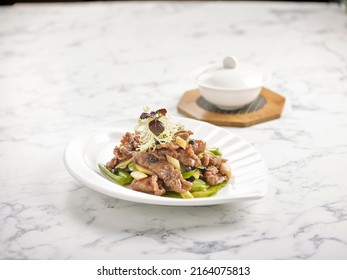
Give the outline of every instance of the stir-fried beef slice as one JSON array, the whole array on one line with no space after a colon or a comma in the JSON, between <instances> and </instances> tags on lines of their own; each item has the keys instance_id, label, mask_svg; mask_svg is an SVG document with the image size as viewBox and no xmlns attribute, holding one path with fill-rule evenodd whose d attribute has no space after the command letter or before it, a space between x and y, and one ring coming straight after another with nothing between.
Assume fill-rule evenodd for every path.
<instances>
[{"instance_id":1,"label":"stir-fried beef slice","mask_svg":"<svg viewBox=\"0 0 347 280\"><path fill-rule=\"evenodd\" d=\"M116 146L113 151L114 155L115 155L105 166L111 169L114 169L116 165L122 161L130 159L132 157L132 153L125 148L124 146L119 146L121 147Z\"/></svg>"},{"instance_id":2,"label":"stir-fried beef slice","mask_svg":"<svg viewBox=\"0 0 347 280\"><path fill-rule=\"evenodd\" d=\"M121 141L121 145L119 146L123 147L122 146L129 151L132 151L134 147L133 146L134 138L134 134L129 132L125 132L127 133L122 137Z\"/></svg>"},{"instance_id":3,"label":"stir-fried beef slice","mask_svg":"<svg viewBox=\"0 0 347 280\"><path fill-rule=\"evenodd\" d=\"M117 158L120 163L121 161L130 159L132 157L132 153L123 146L119 147L116 146L114 149L114 154L116 159Z\"/></svg>"},{"instance_id":4,"label":"stir-fried beef slice","mask_svg":"<svg viewBox=\"0 0 347 280\"><path fill-rule=\"evenodd\" d=\"M140 140L140 133L138 132L134 133L126 132L126 134L122 137L120 147L119 145L120 149L122 147L129 151L135 151L141 145Z\"/></svg>"},{"instance_id":5,"label":"stir-fried beef slice","mask_svg":"<svg viewBox=\"0 0 347 280\"><path fill-rule=\"evenodd\" d=\"M187 181L182 178L182 179L181 183L182 181L182 186L185 191L187 191L191 189L192 185L192 183L188 181Z\"/></svg>"},{"instance_id":6,"label":"stir-fried beef slice","mask_svg":"<svg viewBox=\"0 0 347 280\"><path fill-rule=\"evenodd\" d=\"M158 163L152 164L154 168L155 169L151 170L157 174L159 178L163 179L164 182L166 186L170 189L175 192L184 192L190 189L192 184L184 180L182 176L180 171L176 169L174 169L172 165L164 161L159 161Z\"/></svg>"},{"instance_id":7,"label":"stir-fried beef slice","mask_svg":"<svg viewBox=\"0 0 347 280\"><path fill-rule=\"evenodd\" d=\"M165 189L165 185L162 179L158 178L157 182L159 187L160 188Z\"/></svg>"},{"instance_id":8,"label":"stir-fried beef slice","mask_svg":"<svg viewBox=\"0 0 347 280\"><path fill-rule=\"evenodd\" d=\"M122 146L129 151L133 151L140 146L140 133L134 133L126 132L126 133L121 140L121 144L120 147L122 147Z\"/></svg>"},{"instance_id":9,"label":"stir-fried beef slice","mask_svg":"<svg viewBox=\"0 0 347 280\"><path fill-rule=\"evenodd\" d=\"M208 166L205 172L204 173L204 177L207 183L212 186L219 184L227 180L227 177L219 173L219 171L217 167L215 166Z\"/></svg>"},{"instance_id":10,"label":"stir-fried beef slice","mask_svg":"<svg viewBox=\"0 0 347 280\"><path fill-rule=\"evenodd\" d=\"M187 146L186 150L181 148L177 150L177 159L184 164L184 165L193 167L197 167L201 166L201 162L197 155L194 152L192 146Z\"/></svg>"},{"instance_id":11,"label":"stir-fried beef slice","mask_svg":"<svg viewBox=\"0 0 347 280\"><path fill-rule=\"evenodd\" d=\"M202 165L206 167L209 166L216 166L219 170L222 163L228 161L220 156L216 156L208 153L204 153L201 159L201 161Z\"/></svg>"},{"instance_id":12,"label":"stir-fried beef slice","mask_svg":"<svg viewBox=\"0 0 347 280\"><path fill-rule=\"evenodd\" d=\"M166 160L166 155L173 156L171 157L177 158L177 152L176 150L172 150L164 148L160 148L162 149L157 149L153 151L149 152L152 155L159 159Z\"/></svg>"},{"instance_id":13,"label":"stir-fried beef slice","mask_svg":"<svg viewBox=\"0 0 347 280\"><path fill-rule=\"evenodd\" d=\"M140 134L138 133L132 133L128 132L122 137L120 146L115 146L114 151L113 149L114 158L109 161L106 165L109 168L113 169L119 162L130 159L132 157L132 153L140 146Z\"/></svg>"},{"instance_id":14,"label":"stir-fried beef slice","mask_svg":"<svg viewBox=\"0 0 347 280\"><path fill-rule=\"evenodd\" d=\"M189 130L187 131L180 131L175 134L176 138L178 136L185 140L187 140L193 133L193 132Z\"/></svg>"},{"instance_id":15,"label":"stir-fried beef slice","mask_svg":"<svg viewBox=\"0 0 347 280\"><path fill-rule=\"evenodd\" d=\"M187 153L184 149L182 149L178 151L177 155L177 159L185 165L188 166L195 167L197 165L195 159L189 157Z\"/></svg>"},{"instance_id":16,"label":"stir-fried beef slice","mask_svg":"<svg viewBox=\"0 0 347 280\"><path fill-rule=\"evenodd\" d=\"M190 183L185 181L182 176L180 171L176 169L169 163L165 160L161 159L155 162L151 162L150 159L151 155L145 152L139 152L134 155L134 161L138 164L154 172L158 177L164 181L165 186L172 190L176 192L184 192L190 189L191 185Z\"/></svg>"},{"instance_id":17,"label":"stir-fried beef slice","mask_svg":"<svg viewBox=\"0 0 347 280\"><path fill-rule=\"evenodd\" d=\"M227 161L228 160L224 159L220 156L209 155L209 165L214 166L215 166L219 169L222 163Z\"/></svg>"},{"instance_id":18,"label":"stir-fried beef slice","mask_svg":"<svg viewBox=\"0 0 347 280\"><path fill-rule=\"evenodd\" d=\"M110 169L114 169L115 167L119 162L119 160L115 157L111 159L106 165L107 168Z\"/></svg>"},{"instance_id":19,"label":"stir-fried beef slice","mask_svg":"<svg viewBox=\"0 0 347 280\"><path fill-rule=\"evenodd\" d=\"M195 154L198 155L199 155L199 154L204 152L206 148L206 142L202 140L194 140L194 143L192 144L191 145Z\"/></svg>"},{"instance_id":20,"label":"stir-fried beef slice","mask_svg":"<svg viewBox=\"0 0 347 280\"><path fill-rule=\"evenodd\" d=\"M208 154L204 153L202 158L201 161L202 165L206 167L209 165L210 158Z\"/></svg>"},{"instance_id":21,"label":"stir-fried beef slice","mask_svg":"<svg viewBox=\"0 0 347 280\"><path fill-rule=\"evenodd\" d=\"M151 157L150 156L150 161L152 162L166 159L166 158L165 154L160 153L160 154L156 151L158 150L153 150L155 151L151 151L147 152L149 153Z\"/></svg>"},{"instance_id":22,"label":"stir-fried beef slice","mask_svg":"<svg viewBox=\"0 0 347 280\"><path fill-rule=\"evenodd\" d=\"M187 166L196 167L197 167L201 166L201 162L197 155L194 152L192 147L188 145L186 149L180 148L180 147L174 150L169 149L165 148L157 149L153 151L149 152L153 155L159 159L166 160L166 155L176 158L182 163Z\"/></svg>"},{"instance_id":23,"label":"stir-fried beef slice","mask_svg":"<svg viewBox=\"0 0 347 280\"><path fill-rule=\"evenodd\" d=\"M174 151L180 147L176 144L172 142L168 142L170 143L161 144L157 145L156 148L158 150L162 149L166 149L172 151Z\"/></svg>"},{"instance_id":24,"label":"stir-fried beef slice","mask_svg":"<svg viewBox=\"0 0 347 280\"><path fill-rule=\"evenodd\" d=\"M149 193L160 196L164 194L165 192L165 190L162 185L158 184L158 178L156 175L152 175L152 176L139 180L133 180L130 186L133 190L143 192Z\"/></svg>"},{"instance_id":25,"label":"stir-fried beef slice","mask_svg":"<svg viewBox=\"0 0 347 280\"><path fill-rule=\"evenodd\" d=\"M133 145L133 150L135 150L141 146L140 134L141 133L137 131L137 133L136 131L133 136L133 140L132 147Z\"/></svg>"},{"instance_id":26,"label":"stir-fried beef slice","mask_svg":"<svg viewBox=\"0 0 347 280\"><path fill-rule=\"evenodd\" d=\"M167 144L157 146L157 149L151 152L149 152L159 159L161 159L165 160L167 155L171 156L178 159L180 162L187 166L196 167L197 167L201 166L201 162L194 150L194 146L200 154L200 150L205 150L206 145L204 141L197 140L199 141L195 141L194 145L188 145L186 149L184 149L175 144L171 142Z\"/></svg>"},{"instance_id":27,"label":"stir-fried beef slice","mask_svg":"<svg viewBox=\"0 0 347 280\"><path fill-rule=\"evenodd\" d=\"M106 164L106 167L110 169L114 169L116 165L122 161L130 159L132 157L132 153L128 151L125 147L121 146L121 147L116 146L113 151L115 156Z\"/></svg>"}]
</instances>

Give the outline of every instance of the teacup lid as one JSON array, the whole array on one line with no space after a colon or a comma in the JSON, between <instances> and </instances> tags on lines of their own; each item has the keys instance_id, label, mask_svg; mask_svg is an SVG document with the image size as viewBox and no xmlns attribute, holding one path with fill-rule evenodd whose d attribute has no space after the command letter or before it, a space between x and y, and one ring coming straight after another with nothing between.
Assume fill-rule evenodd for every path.
<instances>
[{"instance_id":1,"label":"teacup lid","mask_svg":"<svg viewBox=\"0 0 347 280\"><path fill-rule=\"evenodd\" d=\"M245 89L258 87L262 86L267 78L263 74L261 70L254 66L246 64L238 63L237 59L233 56L229 56L224 58L222 65L213 65L208 67L198 74L196 78L197 82L203 86L224 89Z\"/></svg>"}]
</instances>

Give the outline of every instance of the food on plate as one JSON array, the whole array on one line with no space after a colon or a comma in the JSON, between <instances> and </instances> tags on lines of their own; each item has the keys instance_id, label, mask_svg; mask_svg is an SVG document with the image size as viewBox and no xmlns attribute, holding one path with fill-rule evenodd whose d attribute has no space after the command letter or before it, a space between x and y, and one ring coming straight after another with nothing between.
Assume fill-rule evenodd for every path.
<instances>
[{"instance_id":1,"label":"food on plate","mask_svg":"<svg viewBox=\"0 0 347 280\"><path fill-rule=\"evenodd\" d=\"M193 132L187 129L183 125L172 120L167 113L167 109L161 109L154 111L150 111L146 108L139 118L138 123L133 132L126 132L119 145L115 147L113 151L114 157L105 165L99 164L100 171L109 179L121 185L130 185L131 189L159 196L164 196L178 198L200 198L214 195L225 186L232 175L230 167L218 148L208 148L206 142L193 137Z\"/></svg>"}]
</instances>

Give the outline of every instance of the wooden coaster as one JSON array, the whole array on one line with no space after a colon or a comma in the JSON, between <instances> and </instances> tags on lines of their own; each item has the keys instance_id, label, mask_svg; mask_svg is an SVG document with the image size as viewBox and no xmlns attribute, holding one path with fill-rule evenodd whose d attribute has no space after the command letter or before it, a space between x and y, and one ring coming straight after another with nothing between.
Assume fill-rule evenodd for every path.
<instances>
[{"instance_id":1,"label":"wooden coaster","mask_svg":"<svg viewBox=\"0 0 347 280\"><path fill-rule=\"evenodd\" d=\"M245 127L279 118L283 109L285 101L284 97L266 88L262 88L261 93L255 101L239 109L230 111L226 110L222 110L210 103L201 96L199 89L190 90L184 93L177 106L179 112L189 117L218 125L227 126Z\"/></svg>"}]
</instances>

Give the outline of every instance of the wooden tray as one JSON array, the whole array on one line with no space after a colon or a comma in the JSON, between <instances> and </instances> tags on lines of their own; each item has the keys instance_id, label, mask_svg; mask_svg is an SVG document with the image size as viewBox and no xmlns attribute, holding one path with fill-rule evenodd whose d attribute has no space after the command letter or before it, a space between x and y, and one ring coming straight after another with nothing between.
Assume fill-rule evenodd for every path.
<instances>
[{"instance_id":1,"label":"wooden tray","mask_svg":"<svg viewBox=\"0 0 347 280\"><path fill-rule=\"evenodd\" d=\"M178 111L188 117L212 123L217 125L228 126L245 127L279 118L283 109L285 101L284 97L266 88L262 88L260 95L254 102L240 109L230 111L226 110L222 110L205 100L200 94L199 89L194 89L184 93L177 106Z\"/></svg>"}]
</instances>

